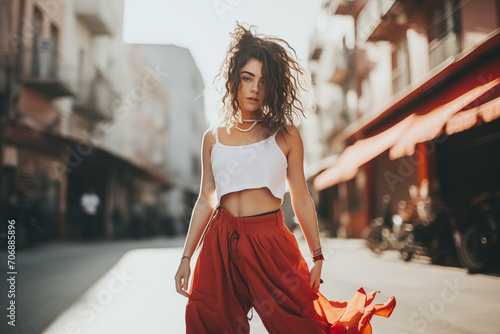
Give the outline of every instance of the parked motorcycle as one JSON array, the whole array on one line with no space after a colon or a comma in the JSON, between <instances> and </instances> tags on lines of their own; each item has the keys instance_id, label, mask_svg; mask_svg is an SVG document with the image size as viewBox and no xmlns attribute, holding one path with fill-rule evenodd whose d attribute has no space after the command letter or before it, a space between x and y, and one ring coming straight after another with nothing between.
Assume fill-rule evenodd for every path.
<instances>
[{"instance_id":1,"label":"parked motorcycle","mask_svg":"<svg viewBox=\"0 0 500 334\"><path fill-rule=\"evenodd\" d=\"M400 214L403 218L403 222L401 227L399 248L403 261L410 261L415 254L429 256L433 264L441 264L449 257L456 258L456 249L453 240L453 235L450 222L451 220L450 210L446 204L438 198L437 193L432 199L429 195L429 187L427 179L423 179L420 187L413 185L409 187L410 201L407 205L400 203Z\"/></svg>"},{"instance_id":2,"label":"parked motorcycle","mask_svg":"<svg viewBox=\"0 0 500 334\"><path fill-rule=\"evenodd\" d=\"M391 204L391 196L387 194L383 196L382 212L382 216L377 218L373 219L369 227L369 229L366 235L367 246L376 254L380 254L382 251L390 249L398 249L399 245L399 233L402 221L400 216L396 214L392 215Z\"/></svg>"},{"instance_id":3,"label":"parked motorcycle","mask_svg":"<svg viewBox=\"0 0 500 334\"><path fill-rule=\"evenodd\" d=\"M486 192L472 199L470 209L466 217L466 226L463 230L462 237L460 243L460 261L464 267L468 268L472 272L482 271L488 267L494 260L494 255L500 251L500 190Z\"/></svg>"}]
</instances>

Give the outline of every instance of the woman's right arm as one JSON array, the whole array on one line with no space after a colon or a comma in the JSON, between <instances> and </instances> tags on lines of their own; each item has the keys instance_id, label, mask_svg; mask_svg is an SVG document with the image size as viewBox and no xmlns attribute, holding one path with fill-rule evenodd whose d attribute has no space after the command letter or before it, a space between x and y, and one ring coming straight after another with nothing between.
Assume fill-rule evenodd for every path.
<instances>
[{"instance_id":1,"label":"woman's right arm","mask_svg":"<svg viewBox=\"0 0 500 334\"><path fill-rule=\"evenodd\" d=\"M187 297L190 295L187 292L190 273L190 260L197 246L215 208L214 202L216 194L215 184L213 176L210 157L214 139L213 135L208 129L204 134L203 138L201 159L202 161L202 172L200 192L194 207L183 251L183 256L189 256L189 258L182 258L177 272L175 278L176 288L177 292Z\"/></svg>"}]
</instances>

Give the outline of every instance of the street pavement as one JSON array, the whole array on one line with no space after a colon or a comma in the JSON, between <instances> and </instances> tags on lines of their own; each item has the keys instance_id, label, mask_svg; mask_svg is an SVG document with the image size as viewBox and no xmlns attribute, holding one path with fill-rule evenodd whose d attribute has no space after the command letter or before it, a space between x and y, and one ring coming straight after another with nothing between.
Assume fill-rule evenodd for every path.
<instances>
[{"instance_id":1,"label":"street pavement","mask_svg":"<svg viewBox=\"0 0 500 334\"><path fill-rule=\"evenodd\" d=\"M18 271L16 285L16 327L9 326L5 316L0 328L1 333L92 334L185 333L184 319L186 298L176 293L173 279L182 253L183 239L156 238L145 240L101 241L90 243L56 242L17 252ZM374 302L384 302L394 294L398 305L389 319L376 316L371 321L374 334L445 333L500 333L500 278L492 275L478 274L471 275L461 268L431 265L425 256L406 263L399 259L397 252L389 251L377 256L369 251L362 240L326 239L321 242L326 260L323 267L323 281L320 290L328 299L342 301L350 299L357 289L363 287L367 292L380 290ZM255 311L250 330L254 334L267 333ZM308 254L308 248L301 236L297 236L303 254ZM7 285L2 282L2 299L6 300ZM5 251L1 253L6 262L7 255ZM192 261L192 269L196 260L196 254ZM4 300L2 306L8 307Z\"/></svg>"}]
</instances>

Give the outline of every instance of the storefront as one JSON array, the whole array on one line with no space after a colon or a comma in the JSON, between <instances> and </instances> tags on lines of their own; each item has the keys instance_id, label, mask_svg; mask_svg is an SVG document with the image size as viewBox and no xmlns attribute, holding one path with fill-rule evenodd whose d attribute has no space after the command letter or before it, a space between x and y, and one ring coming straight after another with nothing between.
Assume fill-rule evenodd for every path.
<instances>
[{"instance_id":1,"label":"storefront","mask_svg":"<svg viewBox=\"0 0 500 334\"><path fill-rule=\"evenodd\" d=\"M43 228L47 237L52 238L61 236L65 227L65 205L66 177L65 172L60 170L57 166L64 166L64 159L63 150L65 142L63 139L43 134L21 126L6 128L6 141L4 149L3 172L4 197L6 205L17 205L31 212Z\"/></svg>"},{"instance_id":2,"label":"storefront","mask_svg":"<svg viewBox=\"0 0 500 334\"><path fill-rule=\"evenodd\" d=\"M429 181L431 195L442 196L454 209L454 214L459 215L471 198L491 188L500 189L499 172L500 132L500 60L497 56L500 51L500 36L496 34L476 48L462 55L449 65L430 77L418 87L399 99L369 122L365 122L352 132L344 136L347 147L342 153L336 163L315 177L313 181L314 188L319 191L335 186L339 188L341 225L347 226L347 236L359 237L371 218L379 216L383 196L388 193L392 199L392 210L396 212L398 202L409 200L408 188L412 185L420 185L425 178Z\"/></svg>"}]
</instances>

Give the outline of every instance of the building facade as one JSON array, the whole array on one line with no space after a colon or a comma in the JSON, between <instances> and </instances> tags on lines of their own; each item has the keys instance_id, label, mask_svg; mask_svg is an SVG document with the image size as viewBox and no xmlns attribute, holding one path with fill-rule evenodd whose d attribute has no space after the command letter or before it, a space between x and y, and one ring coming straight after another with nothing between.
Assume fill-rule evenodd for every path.
<instances>
[{"instance_id":1,"label":"building facade","mask_svg":"<svg viewBox=\"0 0 500 334\"><path fill-rule=\"evenodd\" d=\"M137 46L144 58L164 75L161 87L168 96L168 111L166 116L169 127L167 145L165 149L168 173L172 182L172 186L166 195L166 208L175 230L178 234L187 232L192 210L199 193L201 174L201 146L203 134L207 128L207 123L204 117L204 86L201 74L189 50L175 45L144 45L138 44Z\"/></svg>"},{"instance_id":2,"label":"building facade","mask_svg":"<svg viewBox=\"0 0 500 334\"><path fill-rule=\"evenodd\" d=\"M96 235L103 237L120 237L132 232L133 208L140 208L140 215L145 225L139 227L140 232L165 231L168 226L165 195L169 187L166 148L168 141L168 96L161 86L164 77L135 48L122 42L123 0L53 2L30 0L0 1L2 51L0 68L2 85L1 160L1 202L4 207L14 202L36 208L38 215L51 238L79 238L82 232L80 196L92 185L101 200Z\"/></svg>"},{"instance_id":3,"label":"building facade","mask_svg":"<svg viewBox=\"0 0 500 334\"><path fill-rule=\"evenodd\" d=\"M360 237L370 220L381 215L383 195L388 194L392 200L392 212L397 212L400 201L410 201L410 187L428 184L431 197L440 198L449 206L459 226L465 210L474 198L485 192L500 189L500 180L496 171L500 168L498 153L500 146L499 102L500 88L497 84L500 76L498 57L500 42L500 2L491 0L467 1L451 0L425 1L331 0L323 3L324 15L331 21L348 19L350 29L343 40L328 48L341 50L336 55L323 53L328 47L322 43L313 43L310 61L327 77L323 81L344 93L332 103L341 106L340 114L349 115L340 128L322 129L325 134L322 144L330 154L335 154L335 161L326 169L309 176L329 223L344 236ZM327 62L336 64L348 57L347 66L330 65L325 71L323 56ZM354 37L354 44L344 42Z\"/></svg>"}]
</instances>

